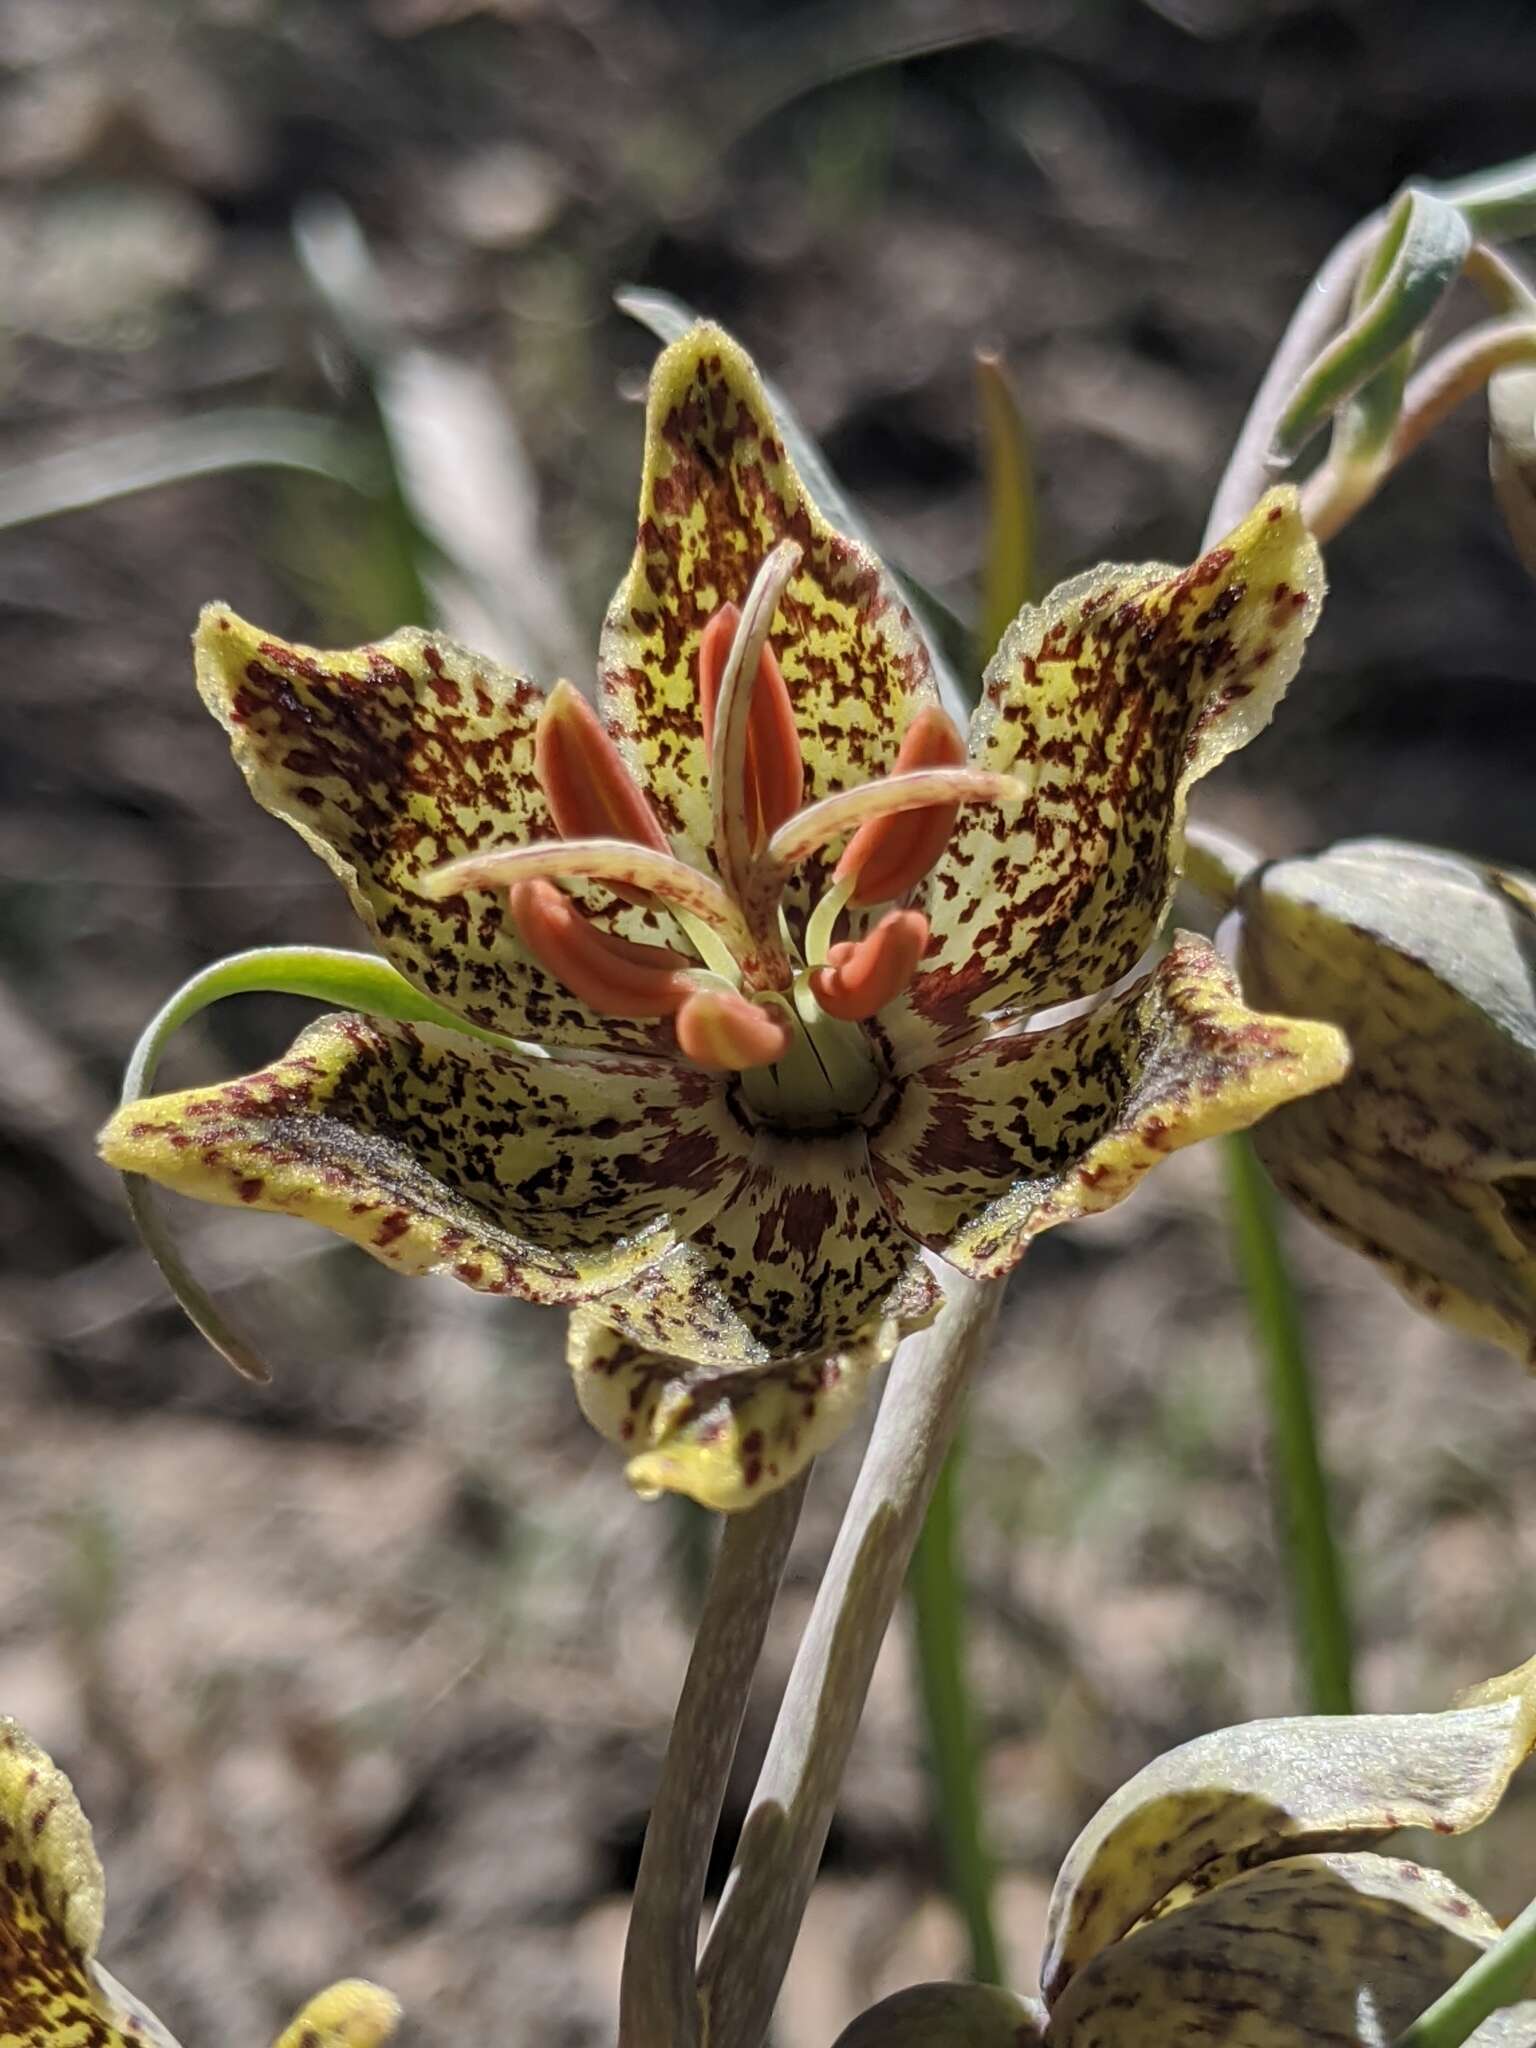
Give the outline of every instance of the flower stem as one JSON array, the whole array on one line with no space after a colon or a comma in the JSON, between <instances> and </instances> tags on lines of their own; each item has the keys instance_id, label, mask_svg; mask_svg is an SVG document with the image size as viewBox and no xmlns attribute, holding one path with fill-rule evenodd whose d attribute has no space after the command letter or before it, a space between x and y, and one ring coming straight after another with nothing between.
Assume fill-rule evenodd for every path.
<instances>
[{"instance_id":1,"label":"flower stem","mask_svg":"<svg viewBox=\"0 0 1536 2048\"><path fill-rule=\"evenodd\" d=\"M621 1979L620 2048L698 2048L703 2032L694 1978L700 1916L708 1862L752 1680L808 1483L807 1472L748 1512L726 1517L679 1700L637 1874Z\"/></svg>"},{"instance_id":2,"label":"flower stem","mask_svg":"<svg viewBox=\"0 0 1536 2048\"><path fill-rule=\"evenodd\" d=\"M1213 500L1203 545L1208 547L1239 522L1273 478L1268 459L1276 428L1296 384L1349 311L1355 279L1385 220L1385 211L1377 211L1352 229L1327 257L1299 302L1246 416Z\"/></svg>"},{"instance_id":3,"label":"flower stem","mask_svg":"<svg viewBox=\"0 0 1536 2048\"><path fill-rule=\"evenodd\" d=\"M1342 1569L1334 1541L1328 1485L1321 1458L1302 1316L1277 1228L1275 1199L1249 1141L1240 1135L1225 1142L1228 1187L1236 1251L1257 1336L1266 1361L1265 1386L1270 1418L1276 1513L1289 1570L1296 1629L1312 1710L1322 1713L1353 1713L1352 1646Z\"/></svg>"},{"instance_id":4,"label":"flower stem","mask_svg":"<svg viewBox=\"0 0 1536 2048\"><path fill-rule=\"evenodd\" d=\"M698 1979L711 2048L757 2048L764 2037L816 1874L841 1780L879 1650L906 1575L932 1490L955 1429L967 1373L996 1315L1001 1288L963 1279L955 1283L934 1326L906 1340L896 1356L866 1455L793 1667L731 1872L705 1948Z\"/></svg>"},{"instance_id":5,"label":"flower stem","mask_svg":"<svg viewBox=\"0 0 1536 2048\"><path fill-rule=\"evenodd\" d=\"M1326 543L1373 497L1383 482L1451 411L1483 387L1499 370L1536 362L1536 322L1528 312L1516 317L1485 322L1456 338L1408 384L1393 437L1380 455L1364 463L1335 465L1330 457L1308 480L1303 491L1303 514L1316 539Z\"/></svg>"},{"instance_id":6,"label":"flower stem","mask_svg":"<svg viewBox=\"0 0 1536 2048\"><path fill-rule=\"evenodd\" d=\"M983 1829L979 1775L979 1754L965 1667L965 1587L958 1557L957 1474L963 1462L964 1444L957 1439L944 1462L912 1557L907 1586L913 1616L921 1705L925 1722L938 1829L942 1839L949 1892L967 1925L973 1978L996 1985L1003 1981L1000 1949L992 1914L993 1863Z\"/></svg>"},{"instance_id":7,"label":"flower stem","mask_svg":"<svg viewBox=\"0 0 1536 2048\"><path fill-rule=\"evenodd\" d=\"M1393 2048L1457 2048L1498 2008L1522 1999L1536 1974L1536 1903L1534 1899L1504 1932L1500 1939L1464 1972L1462 1976L1398 2038ZM1518 2031L1526 2038L1526 2027Z\"/></svg>"}]
</instances>

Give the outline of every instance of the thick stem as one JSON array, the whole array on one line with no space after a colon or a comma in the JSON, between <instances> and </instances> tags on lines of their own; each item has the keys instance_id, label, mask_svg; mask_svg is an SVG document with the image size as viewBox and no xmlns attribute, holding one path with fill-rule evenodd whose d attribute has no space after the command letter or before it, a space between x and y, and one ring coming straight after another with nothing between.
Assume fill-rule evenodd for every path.
<instances>
[{"instance_id":1,"label":"thick stem","mask_svg":"<svg viewBox=\"0 0 1536 2048\"><path fill-rule=\"evenodd\" d=\"M936 1810L950 1895L966 1923L971 1953L971 1975L981 1983L1002 1983L1002 1958L992 1910L994 1870L983 1821L977 1740L966 1673L965 1586L960 1556L957 1473L963 1462L963 1443L957 1439L944 1462L911 1563L908 1588L913 1620L918 1676Z\"/></svg>"},{"instance_id":2,"label":"thick stem","mask_svg":"<svg viewBox=\"0 0 1536 2048\"><path fill-rule=\"evenodd\" d=\"M747 1700L808 1482L807 1472L748 1512L727 1516L676 1712L638 1871L625 1951L620 1999L620 2048L697 2048L703 2032L694 1975L706 1871Z\"/></svg>"},{"instance_id":3,"label":"thick stem","mask_svg":"<svg viewBox=\"0 0 1536 2048\"><path fill-rule=\"evenodd\" d=\"M958 1416L967 1373L996 1316L1000 1286L958 1279L934 1327L905 1341L893 1364L867 1453L793 1667L732 1870L707 1942L698 1979L710 2048L757 2048L764 2038L818 1867L843 1773L876 1661Z\"/></svg>"},{"instance_id":4,"label":"thick stem","mask_svg":"<svg viewBox=\"0 0 1536 2048\"><path fill-rule=\"evenodd\" d=\"M1232 1227L1256 1334L1266 1362L1265 1388L1271 1428L1276 1514L1291 1582L1295 1626L1312 1710L1321 1713L1353 1713L1352 1646L1342 1567L1334 1541L1329 1490L1321 1456L1304 1332L1298 1303L1276 1226L1274 1197L1249 1141L1240 1135L1225 1142Z\"/></svg>"}]
</instances>

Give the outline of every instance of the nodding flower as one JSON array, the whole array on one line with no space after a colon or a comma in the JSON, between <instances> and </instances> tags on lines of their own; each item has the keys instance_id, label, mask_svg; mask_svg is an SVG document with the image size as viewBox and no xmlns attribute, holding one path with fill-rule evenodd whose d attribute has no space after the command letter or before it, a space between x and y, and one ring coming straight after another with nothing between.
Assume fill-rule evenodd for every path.
<instances>
[{"instance_id":1,"label":"nodding flower","mask_svg":"<svg viewBox=\"0 0 1536 2048\"><path fill-rule=\"evenodd\" d=\"M844 2031L834 2048L886 2048L909 2042L963 2048L1185 2048L1194 2041L1304 2048L1323 2042L1390 2044L1500 1939L1499 1921L1442 1871L1376 1848L1399 1830L1458 1836L1490 1819L1536 1742L1536 1658L1466 1691L1442 1712L1301 1717L1245 1723L1203 1735L1157 1758L1113 1794L1086 1826L1061 1865L1047 1911L1039 1999L970 1983L915 1985L872 2006ZM1526 1998L1491 2013L1471 2038L1482 2048L1526 2048L1536 2037L1536 2001Z\"/></svg>"},{"instance_id":2,"label":"nodding flower","mask_svg":"<svg viewBox=\"0 0 1536 2048\"><path fill-rule=\"evenodd\" d=\"M1180 934L1155 967L1127 982L1160 930L1179 864L1186 788L1266 723L1296 668L1322 598L1322 568L1291 491L1277 491L1193 566L1097 570L1020 612L992 659L967 733L942 706L928 652L896 585L866 547L831 528L802 486L753 365L726 334L701 324L661 353L651 381L635 554L601 633L595 702L567 682L545 691L437 634L414 629L347 653L298 648L210 605L196 635L197 681L256 797L327 861L416 1006L320 1018L280 1060L243 1080L127 1103L103 1135L109 1161L197 1198L289 1212L339 1232L394 1268L573 1308L569 1353L584 1411L626 1452L632 1482L735 1509L782 1484L848 1421L875 1369L940 1300L926 1253L979 1278L1005 1274L1039 1231L1112 1205L1169 1151L1337 1080L1346 1061L1337 1031L1250 1013L1209 945ZM1037 1012L1097 999L1070 1022L1036 1025Z\"/></svg>"}]
</instances>

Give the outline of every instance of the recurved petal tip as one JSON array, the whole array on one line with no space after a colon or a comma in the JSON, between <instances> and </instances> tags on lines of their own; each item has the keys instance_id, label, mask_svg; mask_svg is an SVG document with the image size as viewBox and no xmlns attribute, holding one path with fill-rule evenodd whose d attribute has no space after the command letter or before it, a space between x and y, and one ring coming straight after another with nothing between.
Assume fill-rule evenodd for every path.
<instances>
[{"instance_id":1,"label":"recurved petal tip","mask_svg":"<svg viewBox=\"0 0 1536 2048\"><path fill-rule=\"evenodd\" d=\"M600 1307L573 1313L567 1353L582 1413L601 1434L629 1455L625 1470L631 1486L645 1499L674 1491L718 1513L747 1510L789 1482L846 1429L867 1397L873 1376L892 1354L902 1331L896 1318L887 1318L825 1358L800 1359L735 1370L690 1366L634 1343L604 1323Z\"/></svg>"},{"instance_id":2,"label":"recurved petal tip","mask_svg":"<svg viewBox=\"0 0 1536 2048\"><path fill-rule=\"evenodd\" d=\"M402 2016L400 2004L388 1991L364 1979L341 1980L309 1999L278 2038L274 2048L377 2048L394 2034Z\"/></svg>"}]
</instances>

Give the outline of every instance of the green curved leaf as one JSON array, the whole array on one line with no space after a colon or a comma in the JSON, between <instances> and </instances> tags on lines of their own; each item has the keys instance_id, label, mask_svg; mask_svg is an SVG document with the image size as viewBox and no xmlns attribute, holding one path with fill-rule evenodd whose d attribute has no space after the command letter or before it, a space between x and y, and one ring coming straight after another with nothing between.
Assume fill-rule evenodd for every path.
<instances>
[{"instance_id":1,"label":"green curved leaf","mask_svg":"<svg viewBox=\"0 0 1536 2048\"><path fill-rule=\"evenodd\" d=\"M1365 273L1379 272L1379 281L1345 327L1313 362L1287 403L1276 426L1269 459L1277 464L1290 462L1335 412L1387 367L1424 324L1459 275L1472 242L1471 227L1459 208L1419 188L1408 188L1393 208Z\"/></svg>"},{"instance_id":2,"label":"green curved leaf","mask_svg":"<svg viewBox=\"0 0 1536 2048\"><path fill-rule=\"evenodd\" d=\"M279 993L311 998L329 1005L408 1021L434 1023L471 1036L492 1039L420 993L394 969L374 956L342 949L303 946L260 948L234 955L195 974L174 993L144 1028L127 1065L120 1100L125 1105L148 1095L166 1046L183 1025L216 1000L243 993ZM184 1313L209 1343L243 1377L265 1382L271 1373L257 1352L229 1322L184 1264L149 1181L138 1174L122 1174L127 1203L142 1240Z\"/></svg>"},{"instance_id":3,"label":"green curved leaf","mask_svg":"<svg viewBox=\"0 0 1536 2048\"><path fill-rule=\"evenodd\" d=\"M1502 241L1536 233L1536 153L1497 167L1454 180L1424 185L1433 196L1457 207L1476 232L1487 239Z\"/></svg>"}]
</instances>

